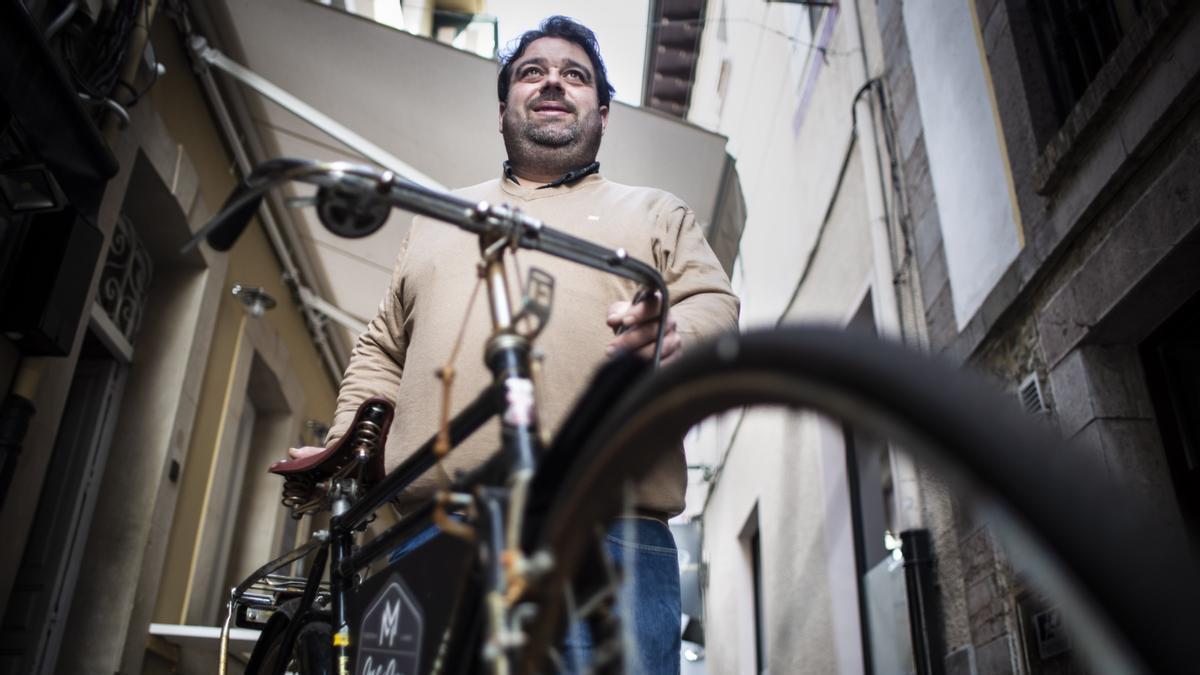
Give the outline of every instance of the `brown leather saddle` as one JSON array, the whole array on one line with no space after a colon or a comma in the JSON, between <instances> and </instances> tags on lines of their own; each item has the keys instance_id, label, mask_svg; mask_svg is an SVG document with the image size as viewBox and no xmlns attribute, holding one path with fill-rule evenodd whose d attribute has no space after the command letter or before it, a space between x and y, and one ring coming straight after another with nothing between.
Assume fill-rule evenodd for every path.
<instances>
[{"instance_id":1,"label":"brown leather saddle","mask_svg":"<svg viewBox=\"0 0 1200 675\"><path fill-rule=\"evenodd\" d=\"M312 506L321 500L331 478L350 475L361 466L358 477L362 486L367 487L380 481L384 475L384 448L394 414L394 405L385 398L373 397L361 403L347 431L338 441L321 452L304 458L279 460L270 466L269 472L285 477L283 504L295 510L299 507ZM307 509L297 511L296 516L313 509Z\"/></svg>"}]
</instances>

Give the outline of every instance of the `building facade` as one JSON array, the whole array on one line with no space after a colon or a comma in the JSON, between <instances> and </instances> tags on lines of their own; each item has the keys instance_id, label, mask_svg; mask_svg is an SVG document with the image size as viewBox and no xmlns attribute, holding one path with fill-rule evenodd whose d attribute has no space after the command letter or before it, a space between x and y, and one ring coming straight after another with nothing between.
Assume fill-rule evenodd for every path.
<instances>
[{"instance_id":1,"label":"building facade","mask_svg":"<svg viewBox=\"0 0 1200 675\"><path fill-rule=\"evenodd\" d=\"M1036 419L1050 425L1156 508L1163 522L1195 533L1195 414L1197 294L1200 282L1194 167L1196 136L1196 12L1185 2L1034 3L1011 0L841 2L831 7L728 1L708 3L688 119L725 133L744 180L748 217L733 281L744 302L744 329L795 321L860 326L990 376ZM1086 665L1063 634L1057 607L1029 586L1020 566L999 548L986 522L969 513L938 477L906 460L902 448L855 434L828 420L779 411L723 418L704 425L690 440L698 514L704 525L707 657L710 672L1080 673ZM915 598L904 587L903 542L927 542L936 594L921 604L934 609L921 635L908 622ZM873 147L856 157L837 148L847 138ZM860 133L870 113L875 134ZM891 255L872 253L881 241Z\"/></svg>"},{"instance_id":2,"label":"building facade","mask_svg":"<svg viewBox=\"0 0 1200 675\"><path fill-rule=\"evenodd\" d=\"M892 242L901 236L898 203L886 152L890 136L882 81L870 74L881 72L882 49L872 3L827 8L731 1L708 3L688 117L727 136L742 180L746 216L732 282L742 301L742 329L752 330L797 323L818 323L920 342L922 328L912 311L905 261L894 256ZM692 510L703 523L706 657L708 672L862 672L873 655L864 652L863 630L872 620L889 625L908 618L893 611L904 577L884 543L884 532L899 533L895 476L910 476L910 466L885 445L811 412L756 409L728 414L698 427L688 440L689 461L697 467L689 492ZM904 646L878 639L873 654L880 673L905 660Z\"/></svg>"},{"instance_id":3,"label":"building facade","mask_svg":"<svg viewBox=\"0 0 1200 675\"><path fill-rule=\"evenodd\" d=\"M231 580L302 534L278 504L278 488L261 470L288 447L313 439L307 420L326 420L332 410L336 374L320 356L320 342L331 339L320 325L310 323L264 230L254 226L228 256L202 247L182 255L181 246L212 216L235 184L234 161L200 87L165 3L91 3L68 16L59 3L6 3L5 30L34 43L21 56L23 65L44 58L43 77L29 84L38 91L87 89L103 105L76 104L71 120L76 134L102 139L116 173L91 185L100 197L91 205L68 189L60 209L26 214L11 199L2 220L6 235L47 226L61 213L74 213L96 236L96 248L57 271L83 279L71 314L52 298L45 312L59 312L67 337L59 354L37 347L37 326L6 325L0 374L10 395L6 415L19 397L32 403L27 432L6 448L13 475L6 487L0 521L8 545L0 556L4 625L0 639L0 672L17 673L199 672L181 648L154 635L153 623L216 625L217 609ZM5 160L44 167L56 182L68 184L61 156L46 152L46 130L26 101L6 96ZM48 265L54 250L6 236L6 294L36 280L12 275L23 256ZM87 40L110 40L114 65L125 65L118 80L91 81L81 67L97 54L86 50ZM236 286L260 289L278 305L257 315L230 291Z\"/></svg>"},{"instance_id":4,"label":"building facade","mask_svg":"<svg viewBox=\"0 0 1200 675\"><path fill-rule=\"evenodd\" d=\"M973 225L950 221L945 196L964 187L952 181L940 186L922 80L928 70L914 44L923 37L917 25L932 23L920 3L880 3L887 67L898 129L919 129L901 141L901 159L908 181L913 235L931 351L992 375L1015 393L1030 412L1047 419L1129 489L1154 505L1165 523L1195 533L1194 415L1184 413L1196 389L1196 293L1200 286L1195 244L1200 220L1191 165L1197 141L1195 11L1185 2L1102 2L1081 10L1067 3L967 2L991 92L1020 240L1016 252L1006 251L996 278L978 287L969 306L959 302L955 268L969 259L950 233L961 226L973 235ZM1080 659L1048 625L1056 624L1057 609L1028 587L1017 565L998 552L986 526L951 508L954 526L939 534L946 672L1029 673L1078 672Z\"/></svg>"}]
</instances>

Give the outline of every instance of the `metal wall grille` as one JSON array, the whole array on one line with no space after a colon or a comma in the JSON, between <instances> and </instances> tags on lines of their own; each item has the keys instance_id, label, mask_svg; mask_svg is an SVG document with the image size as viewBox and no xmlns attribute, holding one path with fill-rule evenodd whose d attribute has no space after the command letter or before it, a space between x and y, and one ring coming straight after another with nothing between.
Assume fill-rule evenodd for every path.
<instances>
[{"instance_id":1,"label":"metal wall grille","mask_svg":"<svg viewBox=\"0 0 1200 675\"><path fill-rule=\"evenodd\" d=\"M153 271L152 259L128 218L122 215L117 219L99 284L97 301L131 345L140 325Z\"/></svg>"}]
</instances>

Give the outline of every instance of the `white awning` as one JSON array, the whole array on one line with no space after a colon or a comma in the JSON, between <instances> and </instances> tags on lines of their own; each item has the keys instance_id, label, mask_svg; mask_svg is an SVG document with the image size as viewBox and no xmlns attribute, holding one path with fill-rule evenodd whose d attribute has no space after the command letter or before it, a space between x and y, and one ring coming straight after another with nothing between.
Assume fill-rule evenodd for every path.
<instances>
[{"instance_id":1,"label":"white awning","mask_svg":"<svg viewBox=\"0 0 1200 675\"><path fill-rule=\"evenodd\" d=\"M465 186L499 176L505 154L498 126L495 62L325 6L303 0L220 0L206 4L212 13L211 43L231 58L314 107L438 182L450 186ZM659 187L684 198L707 226L715 210L726 165L725 138L657 112L614 102L600 156L603 174L618 182ZM380 232L361 240L338 239L322 228L311 208L291 209L299 236L324 277L321 292L330 302L367 319L374 314L410 217L397 213ZM259 137L263 155L366 161L362 157L281 107L219 74L217 79L240 90L249 111L251 132Z\"/></svg>"}]
</instances>

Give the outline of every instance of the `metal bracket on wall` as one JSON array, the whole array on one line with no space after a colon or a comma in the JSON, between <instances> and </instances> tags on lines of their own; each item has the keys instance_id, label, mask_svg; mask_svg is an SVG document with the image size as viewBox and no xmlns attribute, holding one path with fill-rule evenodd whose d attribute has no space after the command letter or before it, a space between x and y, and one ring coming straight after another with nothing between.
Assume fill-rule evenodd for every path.
<instances>
[{"instance_id":1,"label":"metal bracket on wall","mask_svg":"<svg viewBox=\"0 0 1200 675\"><path fill-rule=\"evenodd\" d=\"M447 191L446 187L313 107L302 100L208 45L204 37L193 35L188 44L199 60L222 71L338 141L348 146L369 160L415 183L434 190Z\"/></svg>"},{"instance_id":2,"label":"metal bracket on wall","mask_svg":"<svg viewBox=\"0 0 1200 675\"><path fill-rule=\"evenodd\" d=\"M348 329L357 336L365 332L367 328L364 321L319 296L303 285L296 285L302 303L322 315Z\"/></svg>"}]
</instances>

